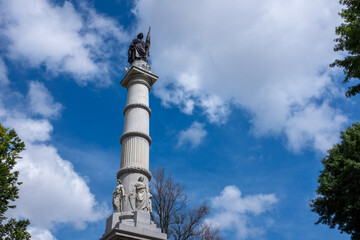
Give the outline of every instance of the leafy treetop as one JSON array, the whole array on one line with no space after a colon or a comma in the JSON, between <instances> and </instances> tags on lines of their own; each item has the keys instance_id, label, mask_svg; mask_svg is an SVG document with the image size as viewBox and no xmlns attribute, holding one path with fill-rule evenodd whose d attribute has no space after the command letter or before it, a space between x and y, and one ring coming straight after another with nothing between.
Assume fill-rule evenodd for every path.
<instances>
[{"instance_id":1,"label":"leafy treetop","mask_svg":"<svg viewBox=\"0 0 360 240\"><path fill-rule=\"evenodd\" d=\"M322 161L324 168L321 172L318 181L319 185L316 191L319 196L312 200L310 204L311 210L319 215L320 217L316 224L322 223L332 228L338 227L339 231L350 234L352 240L360 240L360 123L354 123L352 127L348 127L346 131L341 133L341 143L334 145L334 147L328 151L328 154Z\"/></svg>"},{"instance_id":2,"label":"leafy treetop","mask_svg":"<svg viewBox=\"0 0 360 240\"><path fill-rule=\"evenodd\" d=\"M338 14L345 20L340 26L336 27L336 34L340 36L335 39L336 44L333 51L346 51L349 55L342 60L337 59L329 66L333 67L337 66L342 68L345 74L345 78L343 83L348 83L352 79L360 79L360 0L339 0L340 4L344 5L346 7ZM349 87L346 96L349 97L354 96L360 92L360 82L359 84Z\"/></svg>"},{"instance_id":3,"label":"leafy treetop","mask_svg":"<svg viewBox=\"0 0 360 240\"><path fill-rule=\"evenodd\" d=\"M18 193L19 192L18 185L21 184L18 180L19 171L13 171L17 159L21 158L18 154L25 149L25 145L17 135L14 129L9 130L0 124L0 238L6 240L26 240L30 239L30 234L25 231L30 222L27 220L16 220L12 218L7 221L7 217L5 217L6 211L10 208L15 208L16 206L11 203L19 198Z\"/></svg>"}]
</instances>

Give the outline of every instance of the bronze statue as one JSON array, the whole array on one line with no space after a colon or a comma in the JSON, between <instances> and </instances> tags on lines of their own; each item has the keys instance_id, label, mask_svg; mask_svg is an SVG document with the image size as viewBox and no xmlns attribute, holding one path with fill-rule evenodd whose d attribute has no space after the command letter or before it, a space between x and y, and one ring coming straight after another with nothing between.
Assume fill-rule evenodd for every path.
<instances>
[{"instance_id":1,"label":"bronze statue","mask_svg":"<svg viewBox=\"0 0 360 240\"><path fill-rule=\"evenodd\" d=\"M142 60L146 62L147 62L147 57L149 57L150 39L150 33L151 27L149 27L149 30L146 39L146 43L142 40L143 38L143 34L141 33L138 34L136 39L133 40L129 47L128 54L128 61L131 65L134 61L138 60Z\"/></svg>"}]
</instances>

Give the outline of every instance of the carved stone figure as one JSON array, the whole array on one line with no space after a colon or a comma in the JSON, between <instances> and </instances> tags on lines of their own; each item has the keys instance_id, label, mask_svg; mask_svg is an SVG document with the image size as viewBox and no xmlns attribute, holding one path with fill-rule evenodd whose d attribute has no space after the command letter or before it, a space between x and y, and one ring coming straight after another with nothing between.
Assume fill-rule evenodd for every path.
<instances>
[{"instance_id":1,"label":"carved stone figure","mask_svg":"<svg viewBox=\"0 0 360 240\"><path fill-rule=\"evenodd\" d=\"M144 179L143 177L140 177L135 185L136 193L136 200L135 205L137 210L139 210L145 208L147 204L148 198L148 190L144 182L143 183Z\"/></svg>"},{"instance_id":2,"label":"carved stone figure","mask_svg":"<svg viewBox=\"0 0 360 240\"><path fill-rule=\"evenodd\" d=\"M126 199L126 195L124 189L124 188L120 180L117 180L117 186L114 190L113 195L113 199L112 203L113 203L114 212L122 212L125 199Z\"/></svg>"},{"instance_id":3,"label":"carved stone figure","mask_svg":"<svg viewBox=\"0 0 360 240\"><path fill-rule=\"evenodd\" d=\"M145 210L151 212L151 200L152 196L149 191L149 189L143 181L144 181L144 177L140 176L142 177L139 177L138 181L134 186L133 191L129 197L130 201L130 204L133 210Z\"/></svg>"},{"instance_id":4,"label":"carved stone figure","mask_svg":"<svg viewBox=\"0 0 360 240\"><path fill-rule=\"evenodd\" d=\"M147 57L149 56L150 40L150 33L151 27L149 27L149 30L146 39L146 43L142 40L143 38L143 34L141 33L138 34L136 39L133 40L129 47L128 54L128 61L131 65L135 60L142 60L146 62L147 62Z\"/></svg>"}]
</instances>

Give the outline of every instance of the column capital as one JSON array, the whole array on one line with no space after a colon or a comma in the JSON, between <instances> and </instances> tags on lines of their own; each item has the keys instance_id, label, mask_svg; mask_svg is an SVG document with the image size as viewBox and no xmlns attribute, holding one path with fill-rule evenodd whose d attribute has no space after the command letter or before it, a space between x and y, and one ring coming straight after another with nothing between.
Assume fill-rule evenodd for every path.
<instances>
[{"instance_id":1,"label":"column capital","mask_svg":"<svg viewBox=\"0 0 360 240\"><path fill-rule=\"evenodd\" d=\"M126 74L122 80L121 79L120 85L126 88L127 88L131 85L133 80L138 80L135 82L141 83L143 82L140 81L144 81L143 84L148 85L148 87L150 91L150 87L155 83L158 78L158 76L154 74L147 70L137 66L132 65L128 70L127 68Z\"/></svg>"}]
</instances>

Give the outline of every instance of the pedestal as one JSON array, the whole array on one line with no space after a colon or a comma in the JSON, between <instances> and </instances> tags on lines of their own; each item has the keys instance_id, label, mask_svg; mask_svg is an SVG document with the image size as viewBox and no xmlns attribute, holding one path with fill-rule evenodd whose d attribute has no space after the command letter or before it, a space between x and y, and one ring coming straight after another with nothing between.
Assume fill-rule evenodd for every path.
<instances>
[{"instance_id":1,"label":"pedestal","mask_svg":"<svg viewBox=\"0 0 360 240\"><path fill-rule=\"evenodd\" d=\"M120 240L124 239L129 240L129 239L154 240L163 240L167 239L167 235L162 233L160 229L156 225L154 222L150 221L150 214L145 211L138 211L134 213L115 213L110 216L107 220L105 233L100 240Z\"/></svg>"}]
</instances>

